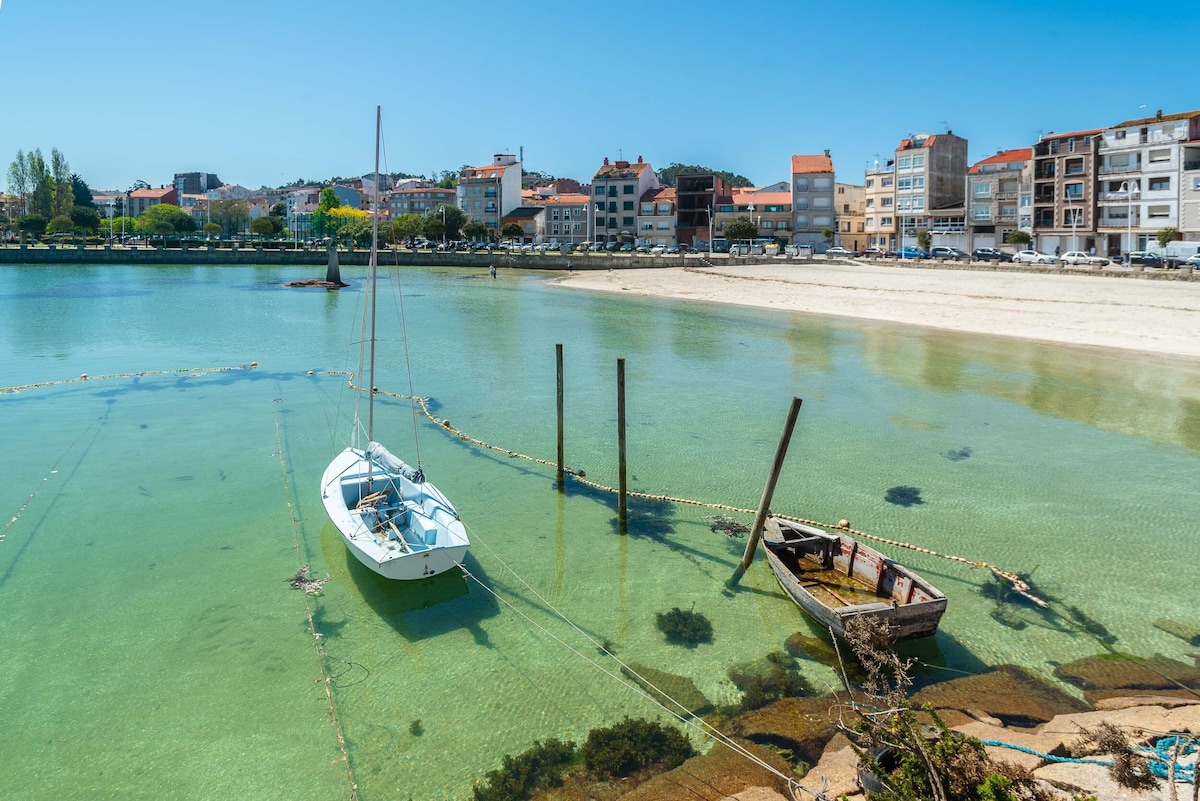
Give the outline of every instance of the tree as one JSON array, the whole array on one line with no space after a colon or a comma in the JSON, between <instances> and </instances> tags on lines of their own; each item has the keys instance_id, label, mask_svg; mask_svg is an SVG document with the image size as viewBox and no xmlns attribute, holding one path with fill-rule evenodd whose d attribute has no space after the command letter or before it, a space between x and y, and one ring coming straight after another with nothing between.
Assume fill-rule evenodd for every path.
<instances>
[{"instance_id":1,"label":"tree","mask_svg":"<svg viewBox=\"0 0 1200 801\"><path fill-rule=\"evenodd\" d=\"M94 207L79 205L74 206L70 214L70 218L76 226L85 232L94 232L99 229L101 218L99 213Z\"/></svg>"},{"instance_id":2,"label":"tree","mask_svg":"<svg viewBox=\"0 0 1200 801\"><path fill-rule=\"evenodd\" d=\"M440 216L441 215L429 214L422 219L423 227L422 232L427 239L434 240L442 238L445 229Z\"/></svg>"},{"instance_id":3,"label":"tree","mask_svg":"<svg viewBox=\"0 0 1200 801\"><path fill-rule=\"evenodd\" d=\"M274 223L274 218L268 216L255 219L250 223L249 228L250 232L261 237L267 237L275 235L277 232Z\"/></svg>"},{"instance_id":4,"label":"tree","mask_svg":"<svg viewBox=\"0 0 1200 801\"><path fill-rule=\"evenodd\" d=\"M131 186L129 191L134 191L140 189L147 189L151 188L150 184L145 181L141 179L137 179Z\"/></svg>"},{"instance_id":5,"label":"tree","mask_svg":"<svg viewBox=\"0 0 1200 801\"><path fill-rule=\"evenodd\" d=\"M136 219L118 216L110 220L106 219L101 219L99 229L104 236L120 236L122 232L131 233L135 231Z\"/></svg>"},{"instance_id":6,"label":"tree","mask_svg":"<svg viewBox=\"0 0 1200 801\"><path fill-rule=\"evenodd\" d=\"M821 230L821 233L827 245L831 245L834 243L835 233L834 228L826 227Z\"/></svg>"},{"instance_id":7,"label":"tree","mask_svg":"<svg viewBox=\"0 0 1200 801\"><path fill-rule=\"evenodd\" d=\"M463 225L462 233L469 241L482 241L488 237L489 229L482 222L476 221L472 221Z\"/></svg>"},{"instance_id":8,"label":"tree","mask_svg":"<svg viewBox=\"0 0 1200 801\"><path fill-rule=\"evenodd\" d=\"M17 222L17 229L26 232L36 239L41 237L45 231L49 222L48 218L42 215L35 214L31 214L20 218Z\"/></svg>"},{"instance_id":9,"label":"tree","mask_svg":"<svg viewBox=\"0 0 1200 801\"><path fill-rule=\"evenodd\" d=\"M931 230L919 230L916 236L919 249L923 251L928 252L931 244L932 238Z\"/></svg>"},{"instance_id":10,"label":"tree","mask_svg":"<svg viewBox=\"0 0 1200 801\"><path fill-rule=\"evenodd\" d=\"M1032 239L1029 233L1017 230L1009 232L1005 237L1005 243L1016 245L1022 248L1028 247L1031 243Z\"/></svg>"},{"instance_id":11,"label":"tree","mask_svg":"<svg viewBox=\"0 0 1200 801\"><path fill-rule=\"evenodd\" d=\"M209 201L209 217L210 221L221 225L224 232L231 235L239 233L245 229L249 222L249 206L246 201L234 199Z\"/></svg>"},{"instance_id":12,"label":"tree","mask_svg":"<svg viewBox=\"0 0 1200 801\"><path fill-rule=\"evenodd\" d=\"M69 216L63 215L57 215L50 220L45 229L47 233L53 234L60 233L69 233L73 232L75 228L75 224Z\"/></svg>"},{"instance_id":13,"label":"tree","mask_svg":"<svg viewBox=\"0 0 1200 801\"><path fill-rule=\"evenodd\" d=\"M747 216L742 215L724 224L723 233L727 242L733 242L741 240L749 240L754 239L757 235L758 229L754 222Z\"/></svg>"},{"instance_id":14,"label":"tree","mask_svg":"<svg viewBox=\"0 0 1200 801\"><path fill-rule=\"evenodd\" d=\"M7 177L8 190L19 199L20 205L19 213L26 216L29 212L28 205L28 199L37 181L30 173L30 157L18 150L16 157L8 168Z\"/></svg>"},{"instance_id":15,"label":"tree","mask_svg":"<svg viewBox=\"0 0 1200 801\"><path fill-rule=\"evenodd\" d=\"M437 187L445 189L456 189L460 172L453 172L448 170L440 173L436 182Z\"/></svg>"},{"instance_id":16,"label":"tree","mask_svg":"<svg viewBox=\"0 0 1200 801\"><path fill-rule=\"evenodd\" d=\"M221 224L210 222L203 225L203 231L206 236L210 237L215 236L219 236L223 230Z\"/></svg>"},{"instance_id":17,"label":"tree","mask_svg":"<svg viewBox=\"0 0 1200 801\"><path fill-rule=\"evenodd\" d=\"M1155 236L1161 248L1165 248L1169 242L1174 241L1178 236L1178 232L1173 226L1159 230Z\"/></svg>"},{"instance_id":18,"label":"tree","mask_svg":"<svg viewBox=\"0 0 1200 801\"><path fill-rule=\"evenodd\" d=\"M162 236L164 241L168 234L193 231L195 227L195 221L189 215L177 206L170 204L157 204L150 207L137 218L135 222L136 233L149 236L156 235Z\"/></svg>"},{"instance_id":19,"label":"tree","mask_svg":"<svg viewBox=\"0 0 1200 801\"><path fill-rule=\"evenodd\" d=\"M685 165L675 162L658 171L660 183L666 187L676 186L678 174L697 174L714 173L722 178L732 187L745 187L752 186L750 180L741 175L725 171L714 170L710 168L696 165Z\"/></svg>"},{"instance_id":20,"label":"tree","mask_svg":"<svg viewBox=\"0 0 1200 801\"><path fill-rule=\"evenodd\" d=\"M283 201L279 201L272 205L269 212L270 216L280 218L287 216L287 204Z\"/></svg>"},{"instance_id":21,"label":"tree","mask_svg":"<svg viewBox=\"0 0 1200 801\"><path fill-rule=\"evenodd\" d=\"M342 205L341 201L338 197L332 186L325 188L321 191L318 208L318 212L324 214Z\"/></svg>"},{"instance_id":22,"label":"tree","mask_svg":"<svg viewBox=\"0 0 1200 801\"><path fill-rule=\"evenodd\" d=\"M325 235L340 236L343 228L350 224L354 224L353 230L345 235L357 237L364 221L369 225L369 215L364 211L344 206L339 206L330 209L324 217Z\"/></svg>"},{"instance_id":23,"label":"tree","mask_svg":"<svg viewBox=\"0 0 1200 801\"><path fill-rule=\"evenodd\" d=\"M71 185L74 202L74 206L80 206L94 209L95 207L92 191L86 182L78 174L72 173L69 178Z\"/></svg>"},{"instance_id":24,"label":"tree","mask_svg":"<svg viewBox=\"0 0 1200 801\"><path fill-rule=\"evenodd\" d=\"M506 239L511 239L522 238L524 234L522 227L518 224L513 222L505 223L501 230L501 236Z\"/></svg>"},{"instance_id":25,"label":"tree","mask_svg":"<svg viewBox=\"0 0 1200 801\"><path fill-rule=\"evenodd\" d=\"M409 213L398 216L392 223L393 235L395 241L402 241L407 240L411 242L418 236L424 232L424 223L419 215L412 213Z\"/></svg>"},{"instance_id":26,"label":"tree","mask_svg":"<svg viewBox=\"0 0 1200 801\"><path fill-rule=\"evenodd\" d=\"M462 235L462 228L467 222L465 213L455 206L444 204L426 213L426 228L425 235L429 238L434 239L444 235L447 240L458 240ZM430 226L436 220L436 232L431 234ZM444 220L444 230L440 228Z\"/></svg>"}]
</instances>

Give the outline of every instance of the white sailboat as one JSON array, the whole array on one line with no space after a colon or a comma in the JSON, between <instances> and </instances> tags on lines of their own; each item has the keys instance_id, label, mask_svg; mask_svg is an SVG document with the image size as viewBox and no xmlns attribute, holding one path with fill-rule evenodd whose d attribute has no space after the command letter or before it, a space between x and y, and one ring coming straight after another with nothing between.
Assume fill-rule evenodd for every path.
<instances>
[{"instance_id":1,"label":"white sailboat","mask_svg":"<svg viewBox=\"0 0 1200 801\"><path fill-rule=\"evenodd\" d=\"M352 442L362 430L357 403L351 445L335 456L321 478L321 496L327 512L349 550L364 566L389 579L416 580L442 573L460 564L470 544L467 532L451 502L431 483L425 480L422 468L408 465L374 440L375 330L378 260L378 216L374 217L367 297L363 305L370 322L366 446L360 449ZM377 106L374 206L378 210L380 128L381 116Z\"/></svg>"}]
</instances>

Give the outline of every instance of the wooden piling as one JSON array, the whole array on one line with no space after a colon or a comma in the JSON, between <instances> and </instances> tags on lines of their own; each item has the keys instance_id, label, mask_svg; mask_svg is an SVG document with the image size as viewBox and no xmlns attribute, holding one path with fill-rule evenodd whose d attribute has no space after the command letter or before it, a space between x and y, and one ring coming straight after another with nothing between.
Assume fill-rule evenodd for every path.
<instances>
[{"instance_id":1,"label":"wooden piling","mask_svg":"<svg viewBox=\"0 0 1200 801\"><path fill-rule=\"evenodd\" d=\"M618 508L618 524L620 533L625 535L627 523L627 492L626 469L626 425L625 402L625 359L617 359L617 410L619 463Z\"/></svg>"},{"instance_id":2,"label":"wooden piling","mask_svg":"<svg viewBox=\"0 0 1200 801\"><path fill-rule=\"evenodd\" d=\"M781 471L802 401L799 397L793 397L785 425L756 515L741 562L735 570L728 583L731 587L737 584L751 564L759 542L778 478Z\"/></svg>"},{"instance_id":3,"label":"wooden piling","mask_svg":"<svg viewBox=\"0 0 1200 801\"><path fill-rule=\"evenodd\" d=\"M563 344L557 343L556 349L557 395L557 481L560 492L564 490L564 381L563 356Z\"/></svg>"}]
</instances>

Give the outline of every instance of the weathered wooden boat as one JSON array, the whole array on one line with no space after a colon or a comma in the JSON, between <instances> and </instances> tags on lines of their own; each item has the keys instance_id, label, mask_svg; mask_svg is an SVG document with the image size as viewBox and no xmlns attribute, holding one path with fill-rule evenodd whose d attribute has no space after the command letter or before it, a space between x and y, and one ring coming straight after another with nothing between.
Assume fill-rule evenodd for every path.
<instances>
[{"instance_id":1,"label":"weathered wooden boat","mask_svg":"<svg viewBox=\"0 0 1200 801\"><path fill-rule=\"evenodd\" d=\"M947 603L945 595L913 572L889 559L876 550L841 532L833 532L775 517L767 517L763 530L763 542L770 565L784 591L809 615L837 636L844 638L846 623L857 617L875 617L886 622L897 640L920 638L935 634Z\"/></svg>"}]
</instances>

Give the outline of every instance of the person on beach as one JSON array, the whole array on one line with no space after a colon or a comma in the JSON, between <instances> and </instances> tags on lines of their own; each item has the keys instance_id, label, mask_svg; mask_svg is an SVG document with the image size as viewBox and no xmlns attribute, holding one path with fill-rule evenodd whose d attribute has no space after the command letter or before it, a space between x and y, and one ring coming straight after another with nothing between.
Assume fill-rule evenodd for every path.
<instances>
[{"instance_id":1,"label":"person on beach","mask_svg":"<svg viewBox=\"0 0 1200 801\"><path fill-rule=\"evenodd\" d=\"M494 265L489 265L490 275L492 279L496 279L496 269Z\"/></svg>"}]
</instances>

